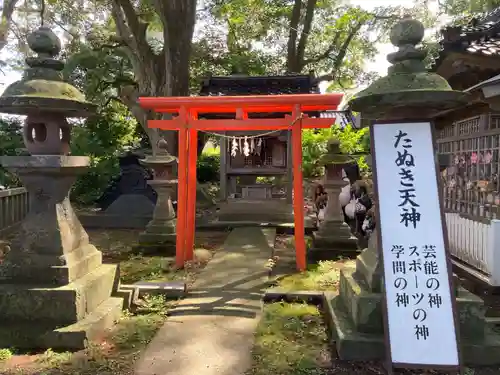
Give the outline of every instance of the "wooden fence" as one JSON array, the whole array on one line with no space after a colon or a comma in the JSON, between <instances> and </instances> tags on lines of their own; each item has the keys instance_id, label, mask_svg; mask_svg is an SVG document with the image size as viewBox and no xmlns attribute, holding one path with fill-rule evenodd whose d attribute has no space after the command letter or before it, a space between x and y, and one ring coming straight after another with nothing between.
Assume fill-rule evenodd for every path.
<instances>
[{"instance_id":1,"label":"wooden fence","mask_svg":"<svg viewBox=\"0 0 500 375\"><path fill-rule=\"evenodd\" d=\"M500 220L473 217L474 218L455 212L448 212L445 214L451 255L455 258L454 264L470 274L471 274L493 286L500 286Z\"/></svg>"},{"instance_id":2,"label":"wooden fence","mask_svg":"<svg viewBox=\"0 0 500 375\"><path fill-rule=\"evenodd\" d=\"M0 235L5 235L22 220L27 213L29 208L28 192L24 188L13 188L15 189L1 190L0 193Z\"/></svg>"}]
</instances>

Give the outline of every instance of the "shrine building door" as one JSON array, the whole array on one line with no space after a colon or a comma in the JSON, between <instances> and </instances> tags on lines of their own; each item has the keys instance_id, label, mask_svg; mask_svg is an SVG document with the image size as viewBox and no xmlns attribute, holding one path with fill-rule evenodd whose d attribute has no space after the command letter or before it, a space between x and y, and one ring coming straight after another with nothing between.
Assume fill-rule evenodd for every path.
<instances>
[{"instance_id":1,"label":"shrine building door","mask_svg":"<svg viewBox=\"0 0 500 375\"><path fill-rule=\"evenodd\" d=\"M319 112L336 110L344 94L335 93L333 94L307 94L205 97L140 97L139 102L142 108L160 113L170 113L174 118L167 120L148 120L148 128L178 131L178 177L176 259L176 266L183 267L185 261L193 260L196 210L196 175L198 131L213 131L292 130L292 148L294 229L297 270L302 271L306 269L306 247L304 227L305 212L304 207L302 164L302 129L321 128L328 128L333 125L332 118L308 117L305 112ZM235 113L235 119L197 119L200 113ZM258 119L250 119L248 113L264 113L289 113L284 118Z\"/></svg>"}]
</instances>

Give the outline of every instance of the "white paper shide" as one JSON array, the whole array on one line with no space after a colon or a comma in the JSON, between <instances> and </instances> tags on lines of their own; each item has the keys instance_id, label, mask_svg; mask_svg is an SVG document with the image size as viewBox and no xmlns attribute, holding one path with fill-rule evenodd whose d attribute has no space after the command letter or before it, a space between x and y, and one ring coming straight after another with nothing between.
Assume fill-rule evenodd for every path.
<instances>
[{"instance_id":1,"label":"white paper shide","mask_svg":"<svg viewBox=\"0 0 500 375\"><path fill-rule=\"evenodd\" d=\"M388 321L392 363L397 364L459 366L459 361L447 262L442 227L431 127L431 123L391 123L389 124L375 124L373 130L379 211L380 215L380 230L384 263L385 287L388 309Z\"/></svg>"}]
</instances>

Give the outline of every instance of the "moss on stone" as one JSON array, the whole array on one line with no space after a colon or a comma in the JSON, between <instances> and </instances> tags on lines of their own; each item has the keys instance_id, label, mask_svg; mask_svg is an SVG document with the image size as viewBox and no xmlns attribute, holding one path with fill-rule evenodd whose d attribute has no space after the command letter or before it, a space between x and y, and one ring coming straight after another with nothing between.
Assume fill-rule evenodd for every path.
<instances>
[{"instance_id":1,"label":"moss on stone","mask_svg":"<svg viewBox=\"0 0 500 375\"><path fill-rule=\"evenodd\" d=\"M62 99L81 102L85 102L85 97L77 88L65 82L37 79L38 80L18 81L14 83L7 88L2 96L5 97L38 97L58 99Z\"/></svg>"},{"instance_id":2,"label":"moss on stone","mask_svg":"<svg viewBox=\"0 0 500 375\"><path fill-rule=\"evenodd\" d=\"M451 87L445 79L439 75L425 72L426 73L394 74L383 77L376 81L366 89L361 92L357 95L357 99L371 95L378 95L388 93L423 90L427 92L432 90L441 91L452 91Z\"/></svg>"}]
</instances>

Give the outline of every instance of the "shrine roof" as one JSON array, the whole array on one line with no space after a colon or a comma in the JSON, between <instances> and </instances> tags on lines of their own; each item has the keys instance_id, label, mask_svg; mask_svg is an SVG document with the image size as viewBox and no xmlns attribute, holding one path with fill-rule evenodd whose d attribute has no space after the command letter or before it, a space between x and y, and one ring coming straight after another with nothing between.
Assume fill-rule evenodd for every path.
<instances>
[{"instance_id":1,"label":"shrine roof","mask_svg":"<svg viewBox=\"0 0 500 375\"><path fill-rule=\"evenodd\" d=\"M500 7L498 7L489 12L480 14L471 19L465 25L459 26L450 25L445 27L441 30L441 34L442 38L440 42L443 52L459 51L487 57L496 55L500 57Z\"/></svg>"},{"instance_id":2,"label":"shrine roof","mask_svg":"<svg viewBox=\"0 0 500 375\"><path fill-rule=\"evenodd\" d=\"M272 76L259 76L234 75L228 76L211 77L204 80L201 87L200 96L228 96L251 95L271 95L320 93L319 87L317 82L312 75L294 75Z\"/></svg>"}]
</instances>

